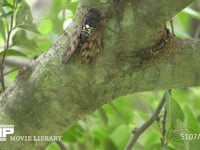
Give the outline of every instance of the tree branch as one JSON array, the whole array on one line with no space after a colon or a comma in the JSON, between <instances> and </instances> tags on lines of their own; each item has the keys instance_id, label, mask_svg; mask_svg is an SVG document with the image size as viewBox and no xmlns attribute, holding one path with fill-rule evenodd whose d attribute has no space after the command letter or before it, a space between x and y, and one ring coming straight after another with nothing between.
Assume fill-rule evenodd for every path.
<instances>
[{"instance_id":1,"label":"tree branch","mask_svg":"<svg viewBox=\"0 0 200 150\"><path fill-rule=\"evenodd\" d=\"M184 0L180 1L176 0L162 0L158 3L156 0L144 1L133 0L121 1L119 5L113 5L113 1L106 3L96 0L84 0L79 3L89 8L94 7L105 13L110 18L104 23L107 27L114 29L116 33L110 31L104 28L104 47L100 52L95 65L89 65L81 64L79 56L73 55L67 65L63 65L61 62L63 52L68 48L69 38L75 31L75 27L81 23L83 16L83 8L78 9L74 19L73 23L49 50L30 64L18 77L15 82L0 96L0 120L1 124L15 124L15 135L55 135L59 134L72 125L82 117L96 110L96 109L112 100L113 98L131 93L150 90L156 90L182 87L200 85L199 54L200 42L197 40L181 40L170 36L164 48L155 56L149 55L147 61L141 63L143 57L146 58L146 54L149 54L149 47L155 46L163 36L164 32L163 27L167 21L179 11L188 5L193 0ZM35 142L3 142L0 146L1 150L14 148L19 149L34 149L43 149L49 143ZM139 51L145 51L139 57L136 55Z\"/></svg>"},{"instance_id":2,"label":"tree branch","mask_svg":"<svg viewBox=\"0 0 200 150\"><path fill-rule=\"evenodd\" d=\"M170 91L168 89L164 94L159 104L153 113L148 120L144 122L145 123L138 128L136 128L133 130L133 134L126 148L126 150L131 150L134 145L141 134L145 131L146 131L146 129L152 125L155 120L159 117L160 112L162 109L166 101L166 99L167 93L168 95Z\"/></svg>"}]
</instances>

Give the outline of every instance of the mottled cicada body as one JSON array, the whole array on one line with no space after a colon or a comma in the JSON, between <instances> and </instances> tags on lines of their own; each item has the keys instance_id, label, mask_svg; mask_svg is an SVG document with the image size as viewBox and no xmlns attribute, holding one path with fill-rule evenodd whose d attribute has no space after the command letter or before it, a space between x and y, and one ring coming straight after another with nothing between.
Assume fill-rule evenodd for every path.
<instances>
[{"instance_id":1,"label":"mottled cicada body","mask_svg":"<svg viewBox=\"0 0 200 150\"><path fill-rule=\"evenodd\" d=\"M92 8L92 10L91 8L85 16L84 15L82 29L80 37L80 43L83 44L86 40L93 30L95 28L100 24L100 20L101 14L97 9Z\"/></svg>"},{"instance_id":2,"label":"mottled cicada body","mask_svg":"<svg viewBox=\"0 0 200 150\"><path fill-rule=\"evenodd\" d=\"M101 47L103 46L103 42L102 36L103 28L104 28L102 24L101 23L101 18L102 20L101 14L97 9L91 8L85 16L83 20L83 24L81 33L80 38L81 49L80 51L81 59L82 63L87 63L94 64L96 61L96 59Z\"/></svg>"},{"instance_id":3,"label":"mottled cicada body","mask_svg":"<svg viewBox=\"0 0 200 150\"><path fill-rule=\"evenodd\" d=\"M91 8L84 17L81 25L77 27L76 31L72 36L70 39L70 42L68 48L64 53L62 59L62 63L67 63L71 56L75 51L76 49L80 49L81 62L84 63L89 63L94 64L101 47L103 46L102 37L103 28L104 28L102 24L101 25L102 16L99 10L95 9L96 8Z\"/></svg>"}]
</instances>

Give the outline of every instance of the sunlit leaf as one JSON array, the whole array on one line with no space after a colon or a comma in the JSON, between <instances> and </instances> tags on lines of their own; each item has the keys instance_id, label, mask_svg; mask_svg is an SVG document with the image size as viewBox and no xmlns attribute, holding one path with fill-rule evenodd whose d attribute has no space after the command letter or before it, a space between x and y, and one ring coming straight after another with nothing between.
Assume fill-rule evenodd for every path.
<instances>
[{"instance_id":1,"label":"sunlit leaf","mask_svg":"<svg viewBox=\"0 0 200 150\"><path fill-rule=\"evenodd\" d=\"M16 78L16 77L19 72L19 68L12 68L12 69L4 73L5 77L8 78L8 82L13 83L13 82Z\"/></svg>"},{"instance_id":2,"label":"sunlit leaf","mask_svg":"<svg viewBox=\"0 0 200 150\"><path fill-rule=\"evenodd\" d=\"M181 108L177 102L173 99L172 98L168 98L166 105L167 107L167 123L170 129L174 129L176 124L176 121L179 120L183 122L184 120L184 114Z\"/></svg>"},{"instance_id":3,"label":"sunlit leaf","mask_svg":"<svg viewBox=\"0 0 200 150\"><path fill-rule=\"evenodd\" d=\"M36 33L40 34L40 33L37 29L36 25L34 24L19 24L21 25L17 25L16 27L26 30Z\"/></svg>"},{"instance_id":4,"label":"sunlit leaf","mask_svg":"<svg viewBox=\"0 0 200 150\"><path fill-rule=\"evenodd\" d=\"M8 11L10 12L4 13L1 15L0 14L0 18L5 18L9 16L13 15L13 11Z\"/></svg>"},{"instance_id":5,"label":"sunlit leaf","mask_svg":"<svg viewBox=\"0 0 200 150\"><path fill-rule=\"evenodd\" d=\"M115 144L110 138L106 138L104 141L103 146L104 149L107 150L118 150L118 148Z\"/></svg>"},{"instance_id":6,"label":"sunlit leaf","mask_svg":"<svg viewBox=\"0 0 200 150\"><path fill-rule=\"evenodd\" d=\"M168 142L175 146L175 147L179 147L180 149L189 150L189 141L184 139L183 136L183 135L188 133L188 131L184 126L183 122L179 120L177 120L174 129L170 130L167 134L169 135L167 135L168 137Z\"/></svg>"},{"instance_id":7,"label":"sunlit leaf","mask_svg":"<svg viewBox=\"0 0 200 150\"><path fill-rule=\"evenodd\" d=\"M189 34L191 30L191 22L190 24L191 19L191 15L185 12L184 11L184 10L180 12L174 17L174 26L175 32L178 37L185 38L190 38L190 35Z\"/></svg>"},{"instance_id":8,"label":"sunlit leaf","mask_svg":"<svg viewBox=\"0 0 200 150\"><path fill-rule=\"evenodd\" d=\"M188 14L197 19L200 19L200 13L197 11L188 7L186 8L182 11Z\"/></svg>"},{"instance_id":9,"label":"sunlit leaf","mask_svg":"<svg viewBox=\"0 0 200 150\"><path fill-rule=\"evenodd\" d=\"M71 3L75 3L79 2L79 0L71 0Z\"/></svg>"},{"instance_id":10,"label":"sunlit leaf","mask_svg":"<svg viewBox=\"0 0 200 150\"><path fill-rule=\"evenodd\" d=\"M31 12L31 10L28 4L24 1L23 1L20 6L16 15L16 25L25 24L32 24L33 18Z\"/></svg>"},{"instance_id":11,"label":"sunlit leaf","mask_svg":"<svg viewBox=\"0 0 200 150\"><path fill-rule=\"evenodd\" d=\"M72 1L74 2L69 3L68 9L69 7L74 14L76 9L77 8L78 2L77 0L76 0Z\"/></svg>"},{"instance_id":12,"label":"sunlit leaf","mask_svg":"<svg viewBox=\"0 0 200 150\"><path fill-rule=\"evenodd\" d=\"M3 21L0 19L0 33L4 41L6 40L5 34L5 30Z\"/></svg>"},{"instance_id":13,"label":"sunlit leaf","mask_svg":"<svg viewBox=\"0 0 200 150\"><path fill-rule=\"evenodd\" d=\"M103 108L99 108L98 111L99 115L106 126L108 123L108 118L106 113L104 109Z\"/></svg>"},{"instance_id":14,"label":"sunlit leaf","mask_svg":"<svg viewBox=\"0 0 200 150\"><path fill-rule=\"evenodd\" d=\"M77 124L73 126L72 127L62 134L62 139L61 137L62 141L69 142L78 142L78 141L80 142L83 137L83 134L84 130L80 124Z\"/></svg>"},{"instance_id":15,"label":"sunlit leaf","mask_svg":"<svg viewBox=\"0 0 200 150\"><path fill-rule=\"evenodd\" d=\"M190 140L190 150L198 150L200 146L200 139L199 138L197 139ZM193 133L193 135L194 135L194 134Z\"/></svg>"},{"instance_id":16,"label":"sunlit leaf","mask_svg":"<svg viewBox=\"0 0 200 150\"><path fill-rule=\"evenodd\" d=\"M197 118L197 116L196 118L193 112L189 106L188 108L187 104L184 108L185 115L186 117L185 122L187 127L191 132L196 133L200 133L199 121L198 123Z\"/></svg>"},{"instance_id":17,"label":"sunlit leaf","mask_svg":"<svg viewBox=\"0 0 200 150\"><path fill-rule=\"evenodd\" d=\"M10 4L7 0L3 0L2 5L3 6L4 6L8 7L13 8L13 4L12 6L11 3Z\"/></svg>"},{"instance_id":18,"label":"sunlit leaf","mask_svg":"<svg viewBox=\"0 0 200 150\"><path fill-rule=\"evenodd\" d=\"M21 31L18 31L14 34L12 39L13 45L19 46L26 49L36 49L38 47L37 44L34 39L28 39L28 38L25 31L23 30L19 30Z\"/></svg>"},{"instance_id":19,"label":"sunlit leaf","mask_svg":"<svg viewBox=\"0 0 200 150\"><path fill-rule=\"evenodd\" d=\"M118 150L117 146L112 139L108 136L107 137L107 133L102 132L98 129L93 132L95 141L96 147L98 147L97 149L101 148L99 149L112 150Z\"/></svg>"},{"instance_id":20,"label":"sunlit leaf","mask_svg":"<svg viewBox=\"0 0 200 150\"><path fill-rule=\"evenodd\" d=\"M155 134L157 133L155 132L149 131L151 132L146 133L144 146L151 145L155 144L156 142L160 142L160 132L159 134Z\"/></svg>"},{"instance_id":21,"label":"sunlit leaf","mask_svg":"<svg viewBox=\"0 0 200 150\"><path fill-rule=\"evenodd\" d=\"M18 56L27 57L24 53L14 49L8 49L6 55L7 56ZM2 57L4 52L2 52L4 51L0 52L0 57Z\"/></svg>"},{"instance_id":22,"label":"sunlit leaf","mask_svg":"<svg viewBox=\"0 0 200 150\"><path fill-rule=\"evenodd\" d=\"M129 140L131 133L131 132L128 126L124 125L120 125L109 135L111 136L109 136L119 149L124 149L124 148L126 145L128 140Z\"/></svg>"},{"instance_id":23,"label":"sunlit leaf","mask_svg":"<svg viewBox=\"0 0 200 150\"><path fill-rule=\"evenodd\" d=\"M149 146L149 145L146 146L148 150L177 150L177 149L170 146L162 147L160 143L154 143L154 144ZM153 139L152 138L152 140L153 140ZM145 150L146 150L146 149L145 148Z\"/></svg>"},{"instance_id":24,"label":"sunlit leaf","mask_svg":"<svg viewBox=\"0 0 200 150\"><path fill-rule=\"evenodd\" d=\"M47 148L44 150L60 150L59 146L55 143L54 142L50 144L49 144Z\"/></svg>"},{"instance_id":25,"label":"sunlit leaf","mask_svg":"<svg viewBox=\"0 0 200 150\"><path fill-rule=\"evenodd\" d=\"M17 3L20 3L24 0L16 0Z\"/></svg>"},{"instance_id":26,"label":"sunlit leaf","mask_svg":"<svg viewBox=\"0 0 200 150\"><path fill-rule=\"evenodd\" d=\"M52 31L53 26L53 22L49 19L45 19L40 22L42 23L40 23L38 28L39 30L42 34L46 34Z\"/></svg>"}]
</instances>

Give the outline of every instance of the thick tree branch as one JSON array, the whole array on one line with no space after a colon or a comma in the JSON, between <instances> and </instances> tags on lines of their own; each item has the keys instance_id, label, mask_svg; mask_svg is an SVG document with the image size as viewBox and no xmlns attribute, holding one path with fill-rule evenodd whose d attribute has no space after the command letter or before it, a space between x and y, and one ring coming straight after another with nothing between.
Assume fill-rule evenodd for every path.
<instances>
[{"instance_id":1,"label":"thick tree branch","mask_svg":"<svg viewBox=\"0 0 200 150\"><path fill-rule=\"evenodd\" d=\"M75 32L75 27L81 23L83 9L81 6L75 17L73 24L66 30L67 34L63 34L53 46L47 52L31 63L23 73L19 75L15 83L6 90L0 97L0 120L1 124L15 124L15 135L56 135L61 133L82 117L94 111L101 106L116 97L127 94L142 91L164 89L200 85L200 70L199 51L200 45L198 40L180 40L170 36L164 48L159 51L158 55L149 55L149 47L153 47L160 41L165 31L163 27L166 22L179 11L188 5L193 0L171 0L167 1L163 0L159 1L153 0L146 1L134 0L121 1L118 7L111 2L107 3L100 2L96 0L90 1L84 0L79 3L89 8L94 7L105 13L109 17L105 22L106 26L116 31L112 32L105 28L104 33L104 47L101 51L98 57L95 65L89 65L81 64L79 56L74 55L66 65L61 64L62 55L68 45L69 36ZM43 149L47 143L35 142L5 142L0 145L0 149L19 149L23 147L23 149ZM139 51L143 51L140 55L136 55Z\"/></svg>"}]
</instances>

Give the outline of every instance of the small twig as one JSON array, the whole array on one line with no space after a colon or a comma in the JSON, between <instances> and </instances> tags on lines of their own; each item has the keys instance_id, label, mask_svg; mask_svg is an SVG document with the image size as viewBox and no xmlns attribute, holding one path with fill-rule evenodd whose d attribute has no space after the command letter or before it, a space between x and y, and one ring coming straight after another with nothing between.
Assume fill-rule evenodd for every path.
<instances>
[{"instance_id":1,"label":"small twig","mask_svg":"<svg viewBox=\"0 0 200 150\"><path fill-rule=\"evenodd\" d=\"M160 112L164 105L166 100L166 95L169 94L167 93L171 91L168 90L166 91L165 92L162 98L163 99L161 99L159 104L153 113L150 117L145 123L138 128L134 129L133 134L128 144L125 149L126 150L131 150L134 145L141 134L156 120L159 116Z\"/></svg>"},{"instance_id":2,"label":"small twig","mask_svg":"<svg viewBox=\"0 0 200 150\"><path fill-rule=\"evenodd\" d=\"M9 74L15 71L19 70L19 68L13 68L13 69L6 72L4 72L3 76L4 74L4 76Z\"/></svg>"},{"instance_id":3,"label":"small twig","mask_svg":"<svg viewBox=\"0 0 200 150\"><path fill-rule=\"evenodd\" d=\"M5 86L4 73L5 60L7 52L9 48L10 39L11 37L11 33L13 29L14 17L14 15L11 15L10 28L11 29L8 29L7 35L7 39L4 47L2 59L0 63L0 80L3 92L5 90ZM15 8L16 1L15 0L13 1L13 5Z\"/></svg>"},{"instance_id":4,"label":"small twig","mask_svg":"<svg viewBox=\"0 0 200 150\"><path fill-rule=\"evenodd\" d=\"M56 144L59 146L60 150L67 150L67 147L60 141L56 141Z\"/></svg>"},{"instance_id":5,"label":"small twig","mask_svg":"<svg viewBox=\"0 0 200 150\"><path fill-rule=\"evenodd\" d=\"M167 108L165 104L164 111L162 122L162 134L161 143L162 147L166 147L167 143L166 138L166 125L167 121L166 123L167 115ZM171 91L173 90L169 89L168 92L171 96Z\"/></svg>"},{"instance_id":6,"label":"small twig","mask_svg":"<svg viewBox=\"0 0 200 150\"><path fill-rule=\"evenodd\" d=\"M167 114L167 110L165 105L164 109L164 113L162 121L162 134L161 143L164 148L166 144L165 135L166 137L166 124Z\"/></svg>"},{"instance_id":7,"label":"small twig","mask_svg":"<svg viewBox=\"0 0 200 150\"><path fill-rule=\"evenodd\" d=\"M174 27L173 23L173 19L170 19L171 31L173 36L174 35L175 37Z\"/></svg>"}]
</instances>

